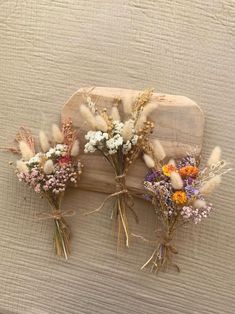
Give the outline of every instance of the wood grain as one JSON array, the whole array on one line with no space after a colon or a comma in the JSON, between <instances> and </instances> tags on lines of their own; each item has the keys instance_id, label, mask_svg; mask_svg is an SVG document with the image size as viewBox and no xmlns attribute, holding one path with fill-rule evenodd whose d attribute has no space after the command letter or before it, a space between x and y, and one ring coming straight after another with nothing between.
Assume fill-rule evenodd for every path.
<instances>
[{"instance_id":1,"label":"wood grain","mask_svg":"<svg viewBox=\"0 0 235 314\"><path fill-rule=\"evenodd\" d=\"M0 1L0 147L11 144L20 124L29 126L36 135L42 127L49 131L52 123L59 122L62 105L79 87L92 85L119 87L140 90L148 86L154 87L157 92L186 96L199 104L205 114L206 120L202 157L207 158L214 145L221 145L224 158L234 164L235 130L234 84L235 10L234 0L195 1L177 0L94 0L88 1L58 0L16 1ZM15 157L0 151L0 314L188 314L234 314L235 302L235 229L234 192L235 180L234 171L224 177L223 183L212 198L215 208L213 215L201 224L183 229L177 235L175 245L178 249L177 262L182 270L181 274L162 274L157 278L138 269L152 252L152 248L145 243L132 240L130 250L116 252L116 242L111 231L113 223L109 218L111 203L99 214L87 217L82 214L97 207L106 196L102 193L70 190L63 203L64 209L76 209L78 214L69 220L73 230L73 255L67 264L55 258L52 245L52 226L50 221L40 222L33 220L33 214L46 209L46 204L17 181L13 171L7 163ZM137 200L136 207L140 220L139 226L131 221L132 232L141 234L150 239L154 237L154 214L148 204Z\"/></svg>"},{"instance_id":2,"label":"wood grain","mask_svg":"<svg viewBox=\"0 0 235 314\"><path fill-rule=\"evenodd\" d=\"M195 151L198 156L201 153L204 127L204 116L202 111L198 105L187 97L166 94L154 93L149 101L156 105L156 109L151 115L151 119L155 124L155 128L149 140L160 139L166 153L166 161L171 158L178 158L186 155L187 152ZM126 102L133 103L141 91L107 87L89 87L80 89L72 95L62 108L61 116L62 122L68 119L72 119L74 126L78 128L81 145L81 156L84 166L84 175L81 179L79 187L86 190L108 193L115 191L115 186L113 172L111 168L100 154L83 154L85 139L85 135L88 130L88 126L81 116L79 109L81 104L83 104L88 94L91 99L96 105L98 109L106 108L109 113L112 106L116 99L120 99L124 105L120 106L120 112L123 119L126 119L122 109ZM127 184L130 190L137 194L141 195L143 190L142 182L147 170L143 160L137 160L130 169L127 179Z\"/></svg>"}]
</instances>

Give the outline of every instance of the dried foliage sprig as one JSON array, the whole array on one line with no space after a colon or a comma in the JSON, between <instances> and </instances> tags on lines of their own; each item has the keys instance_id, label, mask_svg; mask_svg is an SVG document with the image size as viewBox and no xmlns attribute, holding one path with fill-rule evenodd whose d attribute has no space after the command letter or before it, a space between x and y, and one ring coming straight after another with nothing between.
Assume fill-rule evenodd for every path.
<instances>
[{"instance_id":1,"label":"dried foliage sprig","mask_svg":"<svg viewBox=\"0 0 235 314\"><path fill-rule=\"evenodd\" d=\"M61 202L68 185L76 186L82 171L83 166L78 158L79 150L78 134L74 129L70 120L62 124L62 130L56 125L52 125L52 135L53 139L49 140L44 131L40 131L39 136L40 145L42 150L36 153L35 142L34 138L29 130L21 128L17 134L16 139L19 147L14 151L21 155L21 159L16 161L16 174L19 180L31 188L43 198L47 200L51 210L36 215L37 219L52 219L54 222L54 243L56 255L61 256L67 259L71 252L71 229L64 218L75 214L75 210L67 210L63 211L61 208Z\"/></svg>"},{"instance_id":2,"label":"dried foliage sprig","mask_svg":"<svg viewBox=\"0 0 235 314\"><path fill-rule=\"evenodd\" d=\"M114 199L114 205L113 212L116 215L118 224L117 228L118 232L118 245L122 238L124 239L126 247L129 247L130 235L128 220L128 211L132 212L136 219L136 215L133 208L133 197L128 189L126 185L126 177L129 167L135 160L139 156L140 152L148 151L149 141L149 135L152 131L154 124L149 119L150 113L157 108L157 103L151 104L152 90L146 90L140 93L136 100L129 104L126 100L122 102L124 112L126 116L126 120L122 121L117 105L121 106L121 101L114 103L109 114L106 109L99 110L89 97L85 104L81 105L80 112L84 119L91 128L84 137L87 141L84 148L85 153L93 153L97 151L101 153L114 170L116 186L116 191L107 197L101 205L101 206L92 212L96 212L102 209L106 201L110 199Z\"/></svg>"},{"instance_id":3,"label":"dried foliage sprig","mask_svg":"<svg viewBox=\"0 0 235 314\"><path fill-rule=\"evenodd\" d=\"M179 267L173 262L173 256L178 253L172 242L175 231L183 225L190 222L197 224L209 216L213 209L213 205L207 202L205 197L213 192L218 187L221 182L221 176L231 170L225 161L221 160L221 150L218 146L213 150L205 168L201 170L199 168L200 158L193 154L189 154L185 157L177 161L171 160L168 164L164 164L162 160L165 156L163 148L158 141L157 145L152 147L152 154L144 156L145 163L150 169L144 180L145 195L145 199L151 202L156 213L157 227L157 246L150 257L142 267L142 269L149 267L152 272L164 271L170 266L174 266L179 272Z\"/></svg>"}]
</instances>

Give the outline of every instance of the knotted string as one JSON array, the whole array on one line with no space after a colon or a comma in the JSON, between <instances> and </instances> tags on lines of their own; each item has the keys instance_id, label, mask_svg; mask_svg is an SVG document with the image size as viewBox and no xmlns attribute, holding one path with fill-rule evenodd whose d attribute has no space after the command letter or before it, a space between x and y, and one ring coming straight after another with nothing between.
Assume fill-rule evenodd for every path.
<instances>
[{"instance_id":1,"label":"knotted string","mask_svg":"<svg viewBox=\"0 0 235 314\"><path fill-rule=\"evenodd\" d=\"M126 194L128 197L132 202L129 206L129 204L127 204L130 209L133 205L132 206L133 200L133 198L131 194L126 187L125 180L121 180L127 176L124 174L123 174L115 177L116 187L116 192L113 193L107 196L104 200L99 207L94 210L84 214L87 215L100 211L104 206L107 201L112 198L122 194Z\"/></svg>"},{"instance_id":2,"label":"knotted string","mask_svg":"<svg viewBox=\"0 0 235 314\"><path fill-rule=\"evenodd\" d=\"M65 211L58 210L54 210L51 212L43 212L36 214L36 219L40 220L44 220L51 219L60 220L65 217L70 217L75 215L75 210L63 210Z\"/></svg>"}]
</instances>

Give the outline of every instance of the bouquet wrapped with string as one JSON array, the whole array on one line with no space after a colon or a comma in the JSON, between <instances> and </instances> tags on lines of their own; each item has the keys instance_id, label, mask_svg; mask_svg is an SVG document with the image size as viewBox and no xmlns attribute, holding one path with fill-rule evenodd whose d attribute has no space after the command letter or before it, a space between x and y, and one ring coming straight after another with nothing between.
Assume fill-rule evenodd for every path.
<instances>
[{"instance_id":1,"label":"bouquet wrapped with string","mask_svg":"<svg viewBox=\"0 0 235 314\"><path fill-rule=\"evenodd\" d=\"M161 270L165 270L170 266L174 266L179 272L179 268L173 261L173 255L177 254L177 250L172 243L175 231L183 225L190 222L197 224L209 216L213 209L213 205L206 201L206 197L212 193L221 183L221 176L230 170L225 161L221 160L221 151L220 147L215 147L204 169L199 170L200 158L194 154L189 154L177 161L171 160L166 165L162 161L165 155L161 146L160 149L156 150L156 154L148 155L144 155L144 159L146 164L150 169L146 176L144 181L145 195L145 199L151 202L156 213L157 223L157 239L156 241L157 245L150 257L141 268L150 267L151 272L157 272Z\"/></svg>"},{"instance_id":2,"label":"bouquet wrapped with string","mask_svg":"<svg viewBox=\"0 0 235 314\"><path fill-rule=\"evenodd\" d=\"M95 209L92 213L101 210L108 199L113 199L114 203L113 212L117 219L117 231L118 245L123 238L126 246L129 247L130 235L127 211L132 212L137 220L137 216L133 208L133 197L126 185L126 177L129 167L136 159L142 151L145 151L149 144L149 136L154 126L153 122L149 121L149 116L157 107L156 103L151 102L152 90L145 90L131 103L127 103L117 100L112 104L111 111L107 113L107 109L99 110L94 102L91 101L90 97L85 98L86 103L81 105L80 110L82 116L87 123L90 129L85 136L86 142L84 151L87 153L99 152L105 158L112 168L114 172L114 179L116 183L116 191L106 198L99 208ZM121 121L120 110L124 111L125 119Z\"/></svg>"},{"instance_id":3,"label":"bouquet wrapped with string","mask_svg":"<svg viewBox=\"0 0 235 314\"><path fill-rule=\"evenodd\" d=\"M79 148L78 133L74 130L71 120L62 124L62 130L56 125L52 125L52 131L53 139L50 141L44 131L40 131L39 136L41 151L36 153L35 141L30 131L22 127L15 138L19 146L10 150L21 155L21 159L16 161L16 174L19 180L31 188L43 198L47 201L51 210L36 214L37 219L52 219L54 222L54 243L56 255L62 256L67 260L71 252L70 244L71 242L71 233L70 228L65 219L66 216L71 216L75 214L74 210L61 210L61 204L65 191L69 185L76 186L79 178L82 172L82 165L78 158Z\"/></svg>"}]
</instances>

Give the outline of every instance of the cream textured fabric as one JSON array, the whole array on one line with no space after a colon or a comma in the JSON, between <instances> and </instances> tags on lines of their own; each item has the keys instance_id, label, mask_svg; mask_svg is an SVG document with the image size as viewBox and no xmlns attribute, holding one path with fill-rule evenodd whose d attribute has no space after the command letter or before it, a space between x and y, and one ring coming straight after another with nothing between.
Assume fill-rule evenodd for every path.
<instances>
[{"instance_id":1,"label":"cream textured fabric","mask_svg":"<svg viewBox=\"0 0 235 314\"><path fill-rule=\"evenodd\" d=\"M197 102L205 112L207 121L205 134L204 155L207 156L214 145L221 144L225 159L234 160L235 109L234 104L234 58L235 4L233 0L196 1L174 0L107 0L103 1L43 0L19 1L0 1L0 147L11 144L19 125L27 125L35 132L59 120L59 114L63 103L81 86L88 85L122 87L137 89L152 85L158 91L188 96ZM191 229L185 228L177 236L177 246L180 253L176 260L183 270L180 275L174 273L162 274L157 278L138 269L151 252L152 248L141 242L134 241L128 253L122 251L117 258L115 241L112 236L109 205L99 214L86 217L82 213L95 207L105 198L102 194L71 190L65 198L64 207L78 210L78 214L70 220L73 231L73 255L67 264L55 258L52 246L51 221L34 221L33 213L44 210L46 205L35 195L18 182L7 162L15 158L1 151L0 162L0 314L83 314L87 313L150 314L234 314L235 249L234 172L225 176L224 183L213 198L217 209L213 216L202 224ZM137 202L137 209L141 223L132 230L152 238L154 214L143 202Z\"/></svg>"}]
</instances>

